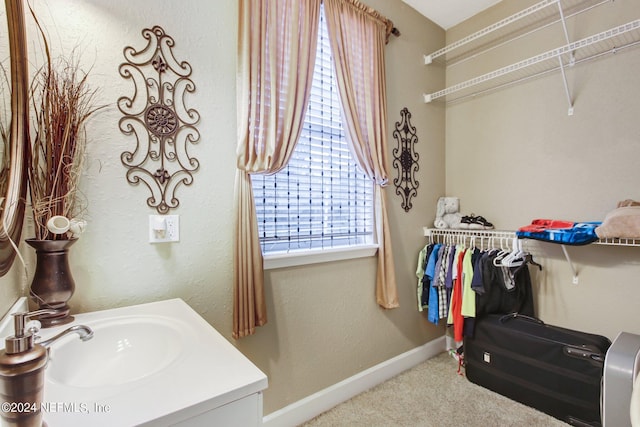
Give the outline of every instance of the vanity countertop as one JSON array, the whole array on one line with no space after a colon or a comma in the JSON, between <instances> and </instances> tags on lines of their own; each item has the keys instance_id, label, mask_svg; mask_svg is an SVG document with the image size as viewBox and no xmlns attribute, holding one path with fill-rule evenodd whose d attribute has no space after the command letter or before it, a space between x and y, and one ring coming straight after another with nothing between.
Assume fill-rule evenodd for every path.
<instances>
[{"instance_id":1,"label":"vanity countertop","mask_svg":"<svg viewBox=\"0 0 640 427\"><path fill-rule=\"evenodd\" d=\"M45 374L46 378L43 402L44 419L48 427L91 426L170 425L195 417L262 391L267 388L267 376L180 298L163 301L76 315L73 323L39 331L43 340L75 324L94 325L95 339L100 333L100 325L113 319L160 318L176 323L182 328L180 335L184 347L174 359L160 370L140 379L98 387L74 384L70 385L56 380L50 373ZM52 351L50 363L55 364L56 346L55 342L51 347ZM64 340L76 340L82 345L89 345L91 340L81 344L74 333ZM94 370L100 370L101 366L97 363ZM46 369L51 372L51 365Z\"/></svg>"}]
</instances>

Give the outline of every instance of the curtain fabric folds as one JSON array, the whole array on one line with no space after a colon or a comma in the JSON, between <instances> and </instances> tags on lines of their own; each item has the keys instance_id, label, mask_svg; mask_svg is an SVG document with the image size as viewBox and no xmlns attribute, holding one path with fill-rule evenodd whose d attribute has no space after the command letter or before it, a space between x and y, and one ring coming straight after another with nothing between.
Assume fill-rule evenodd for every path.
<instances>
[{"instance_id":1,"label":"curtain fabric folds","mask_svg":"<svg viewBox=\"0 0 640 427\"><path fill-rule=\"evenodd\" d=\"M385 190L388 180L386 156L387 148L387 123L384 49L393 24L373 10L364 6L355 0L323 0L332 51L336 69L337 81L343 113L343 122L351 151L359 165L375 183L377 237L379 246L376 291L377 304L385 308L394 308L399 306L390 234L387 215Z\"/></svg>"},{"instance_id":2,"label":"curtain fabric folds","mask_svg":"<svg viewBox=\"0 0 640 427\"><path fill-rule=\"evenodd\" d=\"M238 125L237 172L235 184L236 222L235 229L234 268L233 337L237 339L254 333L256 326L264 325L267 320L264 292L264 274L250 174L278 172L286 165L299 137L308 102L315 61L320 6L321 0L266 0L262 1L239 0L239 15L237 91L237 121Z\"/></svg>"},{"instance_id":3,"label":"curtain fabric folds","mask_svg":"<svg viewBox=\"0 0 640 427\"><path fill-rule=\"evenodd\" d=\"M237 170L235 185L235 218L233 337L237 339L254 333L256 326L264 325L267 320L264 292L264 274L250 174L279 172L286 165L299 137L309 96L314 67L321 0L239 0L238 66L237 77L237 121L238 125ZM386 148L386 102L384 62L384 46L393 27L392 22L355 0L324 0L331 42L336 68L347 137L356 160L365 172L376 184L376 224L379 247L376 298L379 305L385 308L398 307L395 277L383 186L387 185Z\"/></svg>"}]
</instances>

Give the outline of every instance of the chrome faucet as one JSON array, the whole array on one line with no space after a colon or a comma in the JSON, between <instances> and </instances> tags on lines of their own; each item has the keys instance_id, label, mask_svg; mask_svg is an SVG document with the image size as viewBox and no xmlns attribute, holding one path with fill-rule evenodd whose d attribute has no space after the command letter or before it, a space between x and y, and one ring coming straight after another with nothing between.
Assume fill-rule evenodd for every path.
<instances>
[{"instance_id":1,"label":"chrome faucet","mask_svg":"<svg viewBox=\"0 0 640 427\"><path fill-rule=\"evenodd\" d=\"M87 341L91 339L94 334L93 330L89 327L85 325L75 325L70 327L56 335L46 340L36 343L48 348L52 343L65 336L71 333L77 333L82 341Z\"/></svg>"},{"instance_id":2,"label":"chrome faucet","mask_svg":"<svg viewBox=\"0 0 640 427\"><path fill-rule=\"evenodd\" d=\"M25 313L13 313L14 321L15 335L7 338L6 345L7 353L12 354L19 353L30 350L35 344L39 344L44 347L48 347L54 342L70 333L77 332L83 342L93 338L93 333L92 329L84 325L75 325L70 327L51 338L41 342L35 342L39 337L36 335L40 329L39 321L36 325L28 325L26 321L42 314L48 314L55 311L46 309Z\"/></svg>"}]
</instances>

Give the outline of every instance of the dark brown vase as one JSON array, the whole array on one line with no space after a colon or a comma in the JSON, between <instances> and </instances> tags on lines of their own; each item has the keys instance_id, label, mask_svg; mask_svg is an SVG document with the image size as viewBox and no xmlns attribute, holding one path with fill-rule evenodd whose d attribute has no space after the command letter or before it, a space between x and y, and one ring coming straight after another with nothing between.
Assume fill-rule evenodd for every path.
<instances>
[{"instance_id":1,"label":"dark brown vase","mask_svg":"<svg viewBox=\"0 0 640 427\"><path fill-rule=\"evenodd\" d=\"M73 321L73 317L69 315L70 309L67 303L74 293L75 285L68 262L68 249L78 240L74 238L66 240L48 240L26 239L25 242L36 250L36 268L30 289L31 299L38 305L39 309L54 309L55 313L39 316L38 319L44 327L56 326Z\"/></svg>"}]
</instances>

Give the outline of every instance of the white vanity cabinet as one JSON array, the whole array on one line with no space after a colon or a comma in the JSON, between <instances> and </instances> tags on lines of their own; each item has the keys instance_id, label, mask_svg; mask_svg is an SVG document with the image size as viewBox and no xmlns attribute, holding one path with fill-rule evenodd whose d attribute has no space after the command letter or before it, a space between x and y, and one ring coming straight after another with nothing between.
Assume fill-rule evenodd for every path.
<instances>
[{"instance_id":1,"label":"white vanity cabinet","mask_svg":"<svg viewBox=\"0 0 640 427\"><path fill-rule=\"evenodd\" d=\"M205 413L172 425L183 427L220 426L231 427L261 426L263 414L262 392L258 392L236 401L229 403ZM155 422L148 425L157 425Z\"/></svg>"}]
</instances>

